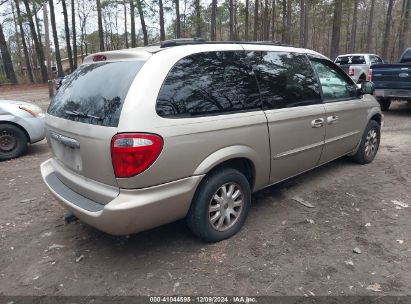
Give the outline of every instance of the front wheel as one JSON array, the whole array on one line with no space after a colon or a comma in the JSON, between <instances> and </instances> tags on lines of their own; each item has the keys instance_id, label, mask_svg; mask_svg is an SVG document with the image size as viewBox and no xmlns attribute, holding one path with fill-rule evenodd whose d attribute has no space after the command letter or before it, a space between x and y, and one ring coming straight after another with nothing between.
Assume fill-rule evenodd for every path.
<instances>
[{"instance_id":1,"label":"front wheel","mask_svg":"<svg viewBox=\"0 0 411 304\"><path fill-rule=\"evenodd\" d=\"M5 123L0 124L0 161L12 159L17 157L23 154L27 151L27 138L24 132L19 128L11 124Z\"/></svg>"},{"instance_id":2,"label":"front wheel","mask_svg":"<svg viewBox=\"0 0 411 304\"><path fill-rule=\"evenodd\" d=\"M378 151L380 143L380 134L381 136L380 126L375 120L370 120L363 134L357 153L351 158L355 161L360 164L367 164L373 161Z\"/></svg>"},{"instance_id":3,"label":"front wheel","mask_svg":"<svg viewBox=\"0 0 411 304\"><path fill-rule=\"evenodd\" d=\"M204 178L198 189L187 217L187 223L192 232L200 238L208 242L217 242L230 237L237 233L243 225L246 219L251 203L251 192L249 183L245 176L237 170L230 168L223 168L211 173Z\"/></svg>"}]
</instances>

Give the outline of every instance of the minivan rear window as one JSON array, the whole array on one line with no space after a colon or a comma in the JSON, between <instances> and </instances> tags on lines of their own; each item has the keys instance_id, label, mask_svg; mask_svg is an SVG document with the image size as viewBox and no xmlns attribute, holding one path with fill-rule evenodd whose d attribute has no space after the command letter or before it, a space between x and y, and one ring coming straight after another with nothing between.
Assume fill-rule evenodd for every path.
<instances>
[{"instance_id":1,"label":"minivan rear window","mask_svg":"<svg viewBox=\"0 0 411 304\"><path fill-rule=\"evenodd\" d=\"M352 65L359 64L366 64L366 60L364 56L341 56L336 59L335 63L339 65L354 64Z\"/></svg>"},{"instance_id":2,"label":"minivan rear window","mask_svg":"<svg viewBox=\"0 0 411 304\"><path fill-rule=\"evenodd\" d=\"M50 105L48 111L49 114L57 117L89 124L113 127L117 127L123 103L133 80L140 69L141 69L145 61L125 61L123 62L105 62L82 65L75 71L65 79Z\"/></svg>"}]
</instances>

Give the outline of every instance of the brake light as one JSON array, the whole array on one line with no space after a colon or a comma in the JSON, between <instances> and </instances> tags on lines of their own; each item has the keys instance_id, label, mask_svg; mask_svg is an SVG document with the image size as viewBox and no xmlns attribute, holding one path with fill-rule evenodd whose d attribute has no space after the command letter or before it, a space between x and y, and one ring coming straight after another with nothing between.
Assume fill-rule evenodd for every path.
<instances>
[{"instance_id":1,"label":"brake light","mask_svg":"<svg viewBox=\"0 0 411 304\"><path fill-rule=\"evenodd\" d=\"M355 72L354 73L354 68L350 67L349 68L349 76L354 76Z\"/></svg>"},{"instance_id":2,"label":"brake light","mask_svg":"<svg viewBox=\"0 0 411 304\"><path fill-rule=\"evenodd\" d=\"M101 61L105 61L107 59L105 55L94 55L93 57L93 61L96 62Z\"/></svg>"},{"instance_id":3,"label":"brake light","mask_svg":"<svg viewBox=\"0 0 411 304\"><path fill-rule=\"evenodd\" d=\"M111 150L112 162L116 178L128 178L140 174L151 166L158 157L162 150L163 146L163 140L159 135L139 133L125 133L121 134L118 134L113 137L111 143Z\"/></svg>"},{"instance_id":4,"label":"brake light","mask_svg":"<svg viewBox=\"0 0 411 304\"><path fill-rule=\"evenodd\" d=\"M369 69L368 74L368 78L367 76L368 80L369 81L371 82L372 80L372 69Z\"/></svg>"}]
</instances>

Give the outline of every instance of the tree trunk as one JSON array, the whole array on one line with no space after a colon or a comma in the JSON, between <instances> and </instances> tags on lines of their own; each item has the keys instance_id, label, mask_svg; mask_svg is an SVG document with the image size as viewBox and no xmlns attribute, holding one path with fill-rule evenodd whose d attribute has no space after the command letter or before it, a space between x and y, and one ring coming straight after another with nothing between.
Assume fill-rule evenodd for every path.
<instances>
[{"instance_id":1,"label":"tree trunk","mask_svg":"<svg viewBox=\"0 0 411 304\"><path fill-rule=\"evenodd\" d=\"M104 46L104 36L103 29L102 18L101 5L100 0L96 0L97 7L98 25L99 43L100 47L100 51L104 51L105 47Z\"/></svg>"},{"instance_id":2,"label":"tree trunk","mask_svg":"<svg viewBox=\"0 0 411 304\"><path fill-rule=\"evenodd\" d=\"M47 74L47 70L45 64L45 59L43 50L40 46L38 38L32 16L28 0L23 0L25 6L28 19L31 32L36 52L40 67L43 82L47 83L48 79Z\"/></svg>"},{"instance_id":3,"label":"tree trunk","mask_svg":"<svg viewBox=\"0 0 411 304\"><path fill-rule=\"evenodd\" d=\"M385 23L385 28L383 37L383 41L382 58L387 61L388 44L389 46L391 28L392 16L392 12L393 8L394 0L389 0L388 6Z\"/></svg>"},{"instance_id":4,"label":"tree trunk","mask_svg":"<svg viewBox=\"0 0 411 304\"><path fill-rule=\"evenodd\" d=\"M73 38L72 36L73 46L73 66L75 70L77 67L77 49L76 34L76 30L75 11L75 1L73 0L71 0L71 4L72 22L72 32Z\"/></svg>"},{"instance_id":5,"label":"tree trunk","mask_svg":"<svg viewBox=\"0 0 411 304\"><path fill-rule=\"evenodd\" d=\"M3 31L2 25L0 21L0 50L7 79L12 83L17 83L17 81L12 61L7 45Z\"/></svg>"},{"instance_id":6,"label":"tree trunk","mask_svg":"<svg viewBox=\"0 0 411 304\"><path fill-rule=\"evenodd\" d=\"M57 68L57 72L59 77L63 77L64 76L64 72L62 67L60 51L58 37L55 18L55 13L53 0L49 0L50 15L51 25L53 35L53 39L55 48L55 53Z\"/></svg>"},{"instance_id":7,"label":"tree trunk","mask_svg":"<svg viewBox=\"0 0 411 304\"><path fill-rule=\"evenodd\" d=\"M131 28L131 47L133 48L137 46L136 42L136 38L135 15L135 7L134 0L131 0L130 3L130 10Z\"/></svg>"},{"instance_id":8,"label":"tree trunk","mask_svg":"<svg viewBox=\"0 0 411 304\"><path fill-rule=\"evenodd\" d=\"M127 23L127 1L125 0L123 0L124 10L124 18L125 34L125 44L126 48L129 48L128 36Z\"/></svg>"},{"instance_id":9,"label":"tree trunk","mask_svg":"<svg viewBox=\"0 0 411 304\"><path fill-rule=\"evenodd\" d=\"M137 4L137 8L139 13L140 19L143 35L144 42L144 46L147 46L148 44L148 39L147 28L145 23L144 14L142 6L141 0L136 0Z\"/></svg>"},{"instance_id":10,"label":"tree trunk","mask_svg":"<svg viewBox=\"0 0 411 304\"><path fill-rule=\"evenodd\" d=\"M282 34L281 39L283 43L286 43L288 39L287 38L286 20L287 10L287 2L288 1L284 0L282 2Z\"/></svg>"},{"instance_id":11,"label":"tree trunk","mask_svg":"<svg viewBox=\"0 0 411 304\"><path fill-rule=\"evenodd\" d=\"M357 28L358 10L359 0L355 0L354 3L353 17L352 24L351 33L350 46L349 48L351 53L354 53L356 49L356 36Z\"/></svg>"},{"instance_id":12,"label":"tree trunk","mask_svg":"<svg viewBox=\"0 0 411 304\"><path fill-rule=\"evenodd\" d=\"M244 36L244 40L247 41L248 41L249 37L249 0L246 0L245 3L245 21Z\"/></svg>"},{"instance_id":13,"label":"tree trunk","mask_svg":"<svg viewBox=\"0 0 411 304\"><path fill-rule=\"evenodd\" d=\"M18 0L15 0L17 16L21 37L23 47L23 51L25 59L26 67L29 80L32 84L34 81L33 72L31 67L29 54L25 38L23 25L22 22L22 18L21 14Z\"/></svg>"},{"instance_id":14,"label":"tree trunk","mask_svg":"<svg viewBox=\"0 0 411 304\"><path fill-rule=\"evenodd\" d=\"M269 39L270 20L269 15L269 0L265 0L264 17L264 37L263 37L265 41L268 41Z\"/></svg>"},{"instance_id":15,"label":"tree trunk","mask_svg":"<svg viewBox=\"0 0 411 304\"><path fill-rule=\"evenodd\" d=\"M304 0L300 0L300 23L299 40L299 46L302 47L304 46L304 42L305 34L304 36L305 28L305 7L305 2Z\"/></svg>"},{"instance_id":16,"label":"tree trunk","mask_svg":"<svg viewBox=\"0 0 411 304\"><path fill-rule=\"evenodd\" d=\"M196 18L195 16L196 22L195 20L196 28L196 37L201 37L201 11L200 0L195 0L195 10ZM233 0L229 0L231 1Z\"/></svg>"},{"instance_id":17,"label":"tree trunk","mask_svg":"<svg viewBox=\"0 0 411 304\"><path fill-rule=\"evenodd\" d=\"M372 42L373 36L373 18L374 14L375 0L371 0L371 4L370 11L367 28L367 52L372 52L371 49Z\"/></svg>"},{"instance_id":18,"label":"tree trunk","mask_svg":"<svg viewBox=\"0 0 411 304\"><path fill-rule=\"evenodd\" d=\"M74 70L73 58L72 53L71 45L70 40L70 33L68 21L67 9L66 4L66 0L62 0L62 4L64 21L65 35L67 51L68 59L70 67L70 71L73 72Z\"/></svg>"},{"instance_id":19,"label":"tree trunk","mask_svg":"<svg viewBox=\"0 0 411 304\"><path fill-rule=\"evenodd\" d=\"M179 1L181 0L175 0L175 4L176 20L176 38L180 38L181 36L181 29L180 14Z\"/></svg>"},{"instance_id":20,"label":"tree trunk","mask_svg":"<svg viewBox=\"0 0 411 304\"><path fill-rule=\"evenodd\" d=\"M211 20L210 35L211 41L215 41L216 39L216 16L217 4L217 0L212 0L211 15ZM246 13L247 15L247 12Z\"/></svg>"},{"instance_id":21,"label":"tree trunk","mask_svg":"<svg viewBox=\"0 0 411 304\"><path fill-rule=\"evenodd\" d=\"M291 21L291 4L292 0L288 0L287 3L287 15L286 13L287 19L287 26L286 30L287 32L286 39L287 37L286 43L290 44L291 42L291 37L290 33L292 30Z\"/></svg>"},{"instance_id":22,"label":"tree trunk","mask_svg":"<svg viewBox=\"0 0 411 304\"><path fill-rule=\"evenodd\" d=\"M158 1L159 7L159 14L160 32L160 41L164 41L165 39L164 19L163 1L164 0L160 0Z\"/></svg>"},{"instance_id":23,"label":"tree trunk","mask_svg":"<svg viewBox=\"0 0 411 304\"><path fill-rule=\"evenodd\" d=\"M273 0L272 3L272 13L271 36L271 40L274 41L275 41L276 37L275 36L275 32L276 28L275 25L276 19L276 15L275 17L276 12L275 8L276 4L275 0Z\"/></svg>"},{"instance_id":24,"label":"tree trunk","mask_svg":"<svg viewBox=\"0 0 411 304\"><path fill-rule=\"evenodd\" d=\"M21 75L25 75L24 74L22 59L23 57L21 53L22 47L21 47L19 34L17 17L16 17L14 5L15 5L13 1L11 1L12 12L13 16L15 35L17 47L18 64L20 71Z\"/></svg>"},{"instance_id":25,"label":"tree trunk","mask_svg":"<svg viewBox=\"0 0 411 304\"><path fill-rule=\"evenodd\" d=\"M411 0L404 0L402 13L401 24L399 34L398 55L399 58L405 49L406 38L409 30L409 22L411 6Z\"/></svg>"},{"instance_id":26,"label":"tree trunk","mask_svg":"<svg viewBox=\"0 0 411 304\"><path fill-rule=\"evenodd\" d=\"M34 0L32 3L32 9L33 7L32 14L33 12L35 22L36 30L38 34L39 43L41 48L44 49L42 41L41 33L40 28L40 23L38 18L36 2Z\"/></svg>"},{"instance_id":27,"label":"tree trunk","mask_svg":"<svg viewBox=\"0 0 411 304\"><path fill-rule=\"evenodd\" d=\"M333 18L332 35L331 39L330 58L333 60L337 57L339 52L340 34L341 25L342 9L342 0L335 0L334 3L334 13Z\"/></svg>"},{"instance_id":28,"label":"tree trunk","mask_svg":"<svg viewBox=\"0 0 411 304\"><path fill-rule=\"evenodd\" d=\"M310 1L308 1L305 3L304 12L304 36L303 47L306 48L308 44L309 34L309 21L308 14L310 10Z\"/></svg>"},{"instance_id":29,"label":"tree trunk","mask_svg":"<svg viewBox=\"0 0 411 304\"><path fill-rule=\"evenodd\" d=\"M229 39L230 41L234 41L235 40L234 35L234 9L233 0L229 0L229 28L230 34ZM199 0L195 0L197 1Z\"/></svg>"},{"instance_id":30,"label":"tree trunk","mask_svg":"<svg viewBox=\"0 0 411 304\"><path fill-rule=\"evenodd\" d=\"M259 20L258 21L259 7L259 0L255 0L254 15L254 25L253 40L256 41L258 40Z\"/></svg>"}]
</instances>

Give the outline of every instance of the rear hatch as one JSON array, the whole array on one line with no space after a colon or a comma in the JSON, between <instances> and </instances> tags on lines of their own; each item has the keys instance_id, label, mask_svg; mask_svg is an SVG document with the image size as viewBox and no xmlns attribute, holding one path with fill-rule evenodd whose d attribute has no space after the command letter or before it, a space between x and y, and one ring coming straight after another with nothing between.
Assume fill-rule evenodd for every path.
<instances>
[{"instance_id":1,"label":"rear hatch","mask_svg":"<svg viewBox=\"0 0 411 304\"><path fill-rule=\"evenodd\" d=\"M365 56L357 55L346 55L342 56L339 56L335 61L336 64L343 70L348 74L349 74L349 67L353 65L365 65L366 63L366 61Z\"/></svg>"},{"instance_id":2,"label":"rear hatch","mask_svg":"<svg viewBox=\"0 0 411 304\"><path fill-rule=\"evenodd\" d=\"M372 73L372 80L374 83L376 89L382 89L405 90L411 90L411 64L381 64L377 65L371 65Z\"/></svg>"},{"instance_id":3,"label":"rear hatch","mask_svg":"<svg viewBox=\"0 0 411 304\"><path fill-rule=\"evenodd\" d=\"M100 62L84 64L67 77L50 104L46 120L47 124L47 138L57 163L57 175L60 171L60 180L79 194L101 203L101 195L95 185L106 186L110 188L118 188L112 164L110 147L112 138L116 133L123 104L130 87L135 77L144 64L145 60L133 60L131 61ZM106 58L103 54L99 58ZM94 188L96 193L89 189Z\"/></svg>"}]
</instances>

